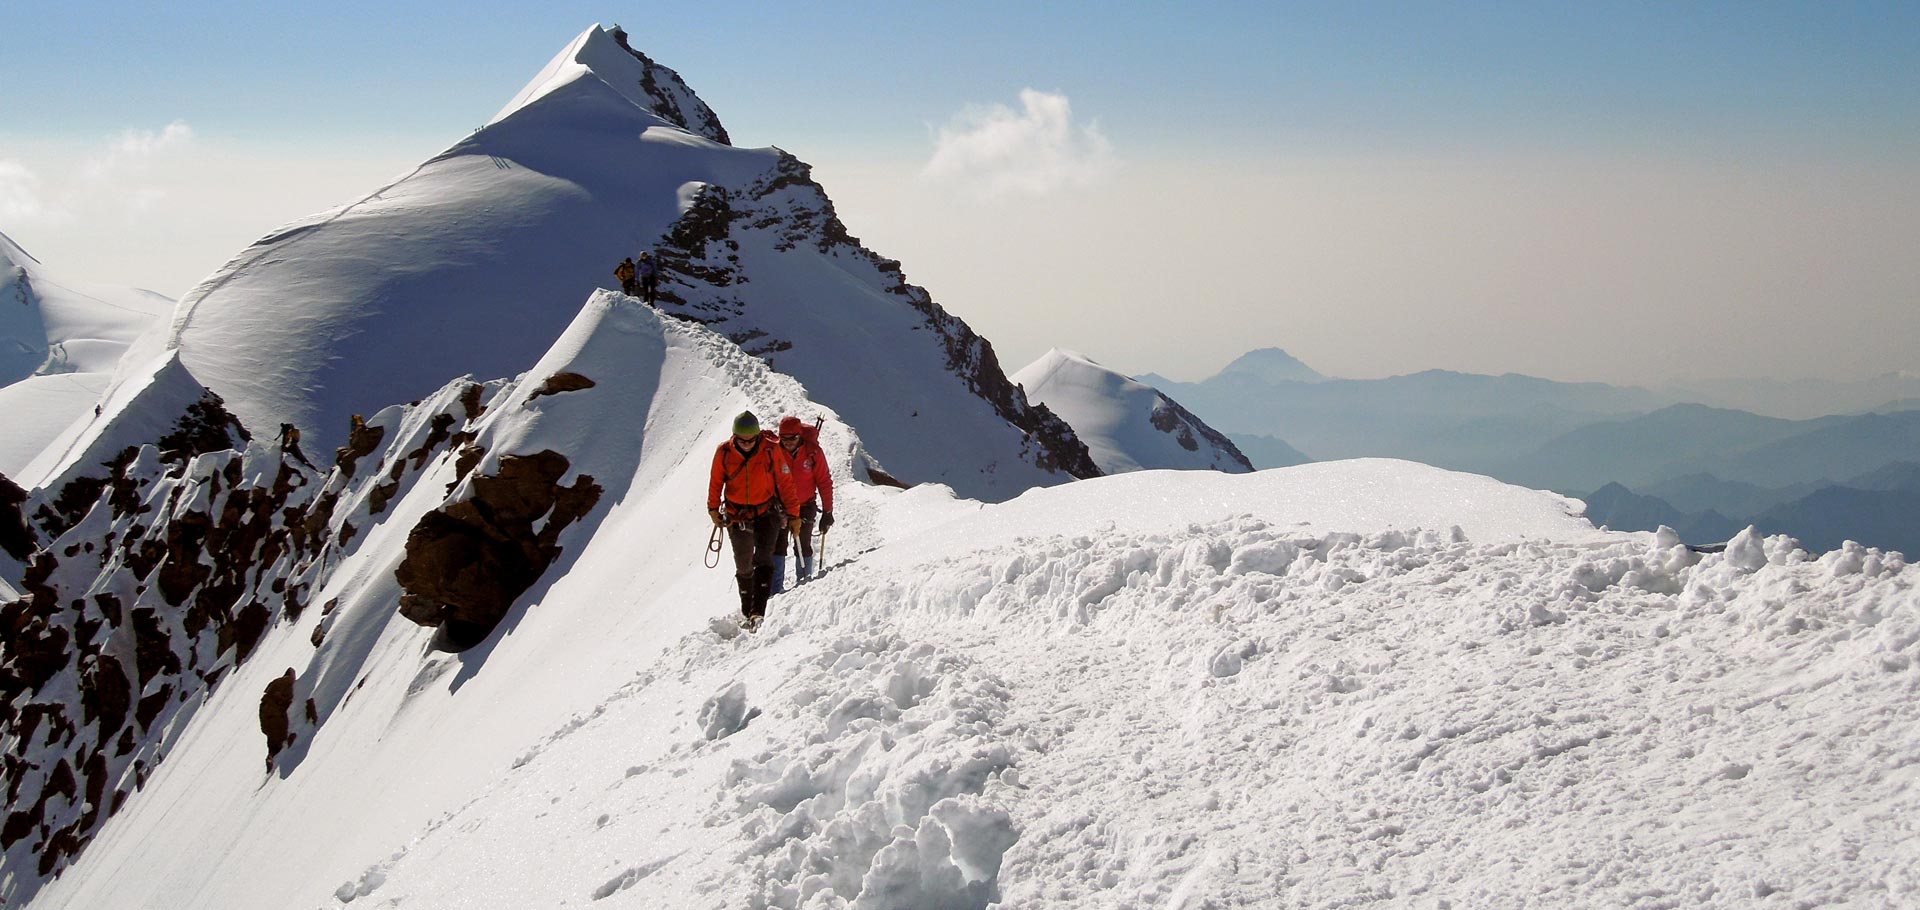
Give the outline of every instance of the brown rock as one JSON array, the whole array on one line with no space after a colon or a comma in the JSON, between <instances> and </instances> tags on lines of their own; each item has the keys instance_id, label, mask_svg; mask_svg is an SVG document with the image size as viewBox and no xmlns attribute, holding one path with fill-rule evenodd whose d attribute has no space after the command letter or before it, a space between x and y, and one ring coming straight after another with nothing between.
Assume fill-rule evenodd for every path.
<instances>
[{"instance_id":1,"label":"brown rock","mask_svg":"<svg viewBox=\"0 0 1920 910\"><path fill-rule=\"evenodd\" d=\"M0 549L19 561L25 561L35 548L35 542L22 507L27 498L27 492L4 475L0 473Z\"/></svg>"},{"instance_id":2,"label":"brown rock","mask_svg":"<svg viewBox=\"0 0 1920 910\"><path fill-rule=\"evenodd\" d=\"M593 380L581 374L563 371L552 375L529 397L529 401L543 396L594 388L597 384Z\"/></svg>"},{"instance_id":3,"label":"brown rock","mask_svg":"<svg viewBox=\"0 0 1920 910\"><path fill-rule=\"evenodd\" d=\"M385 427L366 425L357 414L351 427L347 445L336 449L336 465L345 477L352 478L358 460L374 451L385 437Z\"/></svg>"},{"instance_id":4,"label":"brown rock","mask_svg":"<svg viewBox=\"0 0 1920 910\"><path fill-rule=\"evenodd\" d=\"M296 674L294 668L288 668L283 675L268 683L261 698L259 709L261 728L267 740L267 760L270 765L276 756L290 743L292 738L289 711L292 705Z\"/></svg>"},{"instance_id":5,"label":"brown rock","mask_svg":"<svg viewBox=\"0 0 1920 910\"><path fill-rule=\"evenodd\" d=\"M561 553L556 541L563 530L591 510L603 491L592 478L582 475L570 486L558 485L570 466L568 460L557 452L545 451L529 456L502 457L498 474L474 478L471 498L427 513L409 534L405 557L395 574L405 592L399 610L410 620L426 626L459 626L460 638L478 641L491 631L521 594L533 585ZM536 534L533 523L544 518L543 526Z\"/></svg>"}]
</instances>

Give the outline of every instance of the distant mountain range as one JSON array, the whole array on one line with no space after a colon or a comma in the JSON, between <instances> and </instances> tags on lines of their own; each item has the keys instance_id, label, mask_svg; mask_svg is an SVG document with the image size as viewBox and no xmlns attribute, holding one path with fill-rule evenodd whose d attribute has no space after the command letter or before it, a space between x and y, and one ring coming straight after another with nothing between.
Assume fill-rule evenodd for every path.
<instances>
[{"instance_id":1,"label":"distant mountain range","mask_svg":"<svg viewBox=\"0 0 1920 910\"><path fill-rule=\"evenodd\" d=\"M1688 474L1711 473L1717 478L1776 488L1862 475L1920 452L1920 410L1889 414L1841 415L1794 421L1690 404L1674 406L1633 418L1599 423L1570 432L1496 470L1495 475L1513 482L1563 491L1594 489L1610 481L1645 487Z\"/></svg>"},{"instance_id":2,"label":"distant mountain range","mask_svg":"<svg viewBox=\"0 0 1920 910\"><path fill-rule=\"evenodd\" d=\"M1514 374L1488 376L1437 370L1373 380L1329 379L1277 349L1264 349L1241 358L1214 376L1198 383L1181 383L1148 373L1140 377L1195 411L1210 424L1238 438L1256 434L1280 438L1317 459L1382 456L1412 459L1443 467L1494 474L1517 453L1532 451L1558 436L1594 422L1646 413L1671 402L1648 390L1593 383L1563 383Z\"/></svg>"},{"instance_id":3,"label":"distant mountain range","mask_svg":"<svg viewBox=\"0 0 1920 910\"><path fill-rule=\"evenodd\" d=\"M1793 419L1806 419L1831 414L1861 413L1869 411L1910 410L1920 408L1920 373L1900 371L1859 380L1843 381L1816 379L1779 380L1750 378L1704 380L1667 384L1659 390L1675 399Z\"/></svg>"},{"instance_id":4,"label":"distant mountain range","mask_svg":"<svg viewBox=\"0 0 1920 910\"><path fill-rule=\"evenodd\" d=\"M1568 383L1513 374L1490 376L1436 370L1372 380L1332 379L1276 347L1249 352L1206 380L1186 384L1147 373L1140 378L1179 400L1211 425L1233 436L1256 467L1282 466L1304 458L1397 457L1489 475L1513 483L1587 497L1595 519L1617 528L1672 526L1690 540L1720 539L1763 518L1762 531L1796 534L1811 547L1852 536L1883 547L1902 539L1899 505L1910 484L1914 453L1920 452L1920 399L1900 398L1920 380L1902 373L1860 382L1753 383L1755 396L1777 393L1796 410L1820 401L1864 404L1819 416L1792 418L1678 399L1671 392L1593 383ZM1725 399L1737 384L1706 385Z\"/></svg>"},{"instance_id":5,"label":"distant mountain range","mask_svg":"<svg viewBox=\"0 0 1920 910\"><path fill-rule=\"evenodd\" d=\"M1653 530L1663 525L1676 529L1689 543L1722 541L1751 524L1764 534L1787 533L1815 552L1838 548L1846 540L1905 553L1920 553L1920 463L1898 462L1841 483L1777 490L1721 480L1708 474L1693 475L1661 485L1688 504L1684 507L1664 496L1635 493L1619 483L1610 483L1586 497L1588 519L1616 530ZM1735 510L1729 516L1710 506L1697 512L1690 508L1716 499L1722 504L1742 500L1755 506L1750 510ZM1779 498L1805 489L1805 493L1785 499Z\"/></svg>"}]
</instances>

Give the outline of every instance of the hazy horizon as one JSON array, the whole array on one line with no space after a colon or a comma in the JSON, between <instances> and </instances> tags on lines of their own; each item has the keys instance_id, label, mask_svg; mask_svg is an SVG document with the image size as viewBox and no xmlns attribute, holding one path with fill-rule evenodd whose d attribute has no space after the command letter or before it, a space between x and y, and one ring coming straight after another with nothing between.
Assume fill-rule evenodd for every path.
<instances>
[{"instance_id":1,"label":"hazy horizon","mask_svg":"<svg viewBox=\"0 0 1920 910\"><path fill-rule=\"evenodd\" d=\"M1920 367L1920 146L1920 13L1906 7L1463 11L1420 5L1384 17L1304 6L1183 14L1155 7L1030 9L993 3L964 11L761 10L747 6L658 7L624 22L635 46L681 72L742 145L777 144L812 164L850 230L993 342L1009 373L1057 345L1127 372L1200 380L1251 348L1280 347L1329 376L1371 378L1437 369L1649 386L1739 378L1859 380ZM619 11L580 3L532 10L495 2L453 18L420 8L238 13L195 2L167 11L84 3L0 13L17 40L0 69L0 229L61 275L180 294L275 226L364 196L480 125L578 31Z\"/></svg>"}]
</instances>

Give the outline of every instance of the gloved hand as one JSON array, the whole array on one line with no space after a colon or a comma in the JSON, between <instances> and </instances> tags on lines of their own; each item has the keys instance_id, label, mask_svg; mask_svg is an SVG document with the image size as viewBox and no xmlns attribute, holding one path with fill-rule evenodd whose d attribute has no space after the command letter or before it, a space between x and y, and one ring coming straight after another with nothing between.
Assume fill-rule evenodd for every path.
<instances>
[{"instance_id":1,"label":"gloved hand","mask_svg":"<svg viewBox=\"0 0 1920 910\"><path fill-rule=\"evenodd\" d=\"M833 525L835 520L832 512L830 510L822 512L819 523L819 526L822 532L829 530Z\"/></svg>"},{"instance_id":2,"label":"gloved hand","mask_svg":"<svg viewBox=\"0 0 1920 910\"><path fill-rule=\"evenodd\" d=\"M724 525L724 520L721 511L717 509L709 509L708 513L714 525L719 527Z\"/></svg>"},{"instance_id":3,"label":"gloved hand","mask_svg":"<svg viewBox=\"0 0 1920 910\"><path fill-rule=\"evenodd\" d=\"M788 529L790 534L796 537L800 536L803 532L803 524L801 519L797 517L790 517L788 520Z\"/></svg>"}]
</instances>

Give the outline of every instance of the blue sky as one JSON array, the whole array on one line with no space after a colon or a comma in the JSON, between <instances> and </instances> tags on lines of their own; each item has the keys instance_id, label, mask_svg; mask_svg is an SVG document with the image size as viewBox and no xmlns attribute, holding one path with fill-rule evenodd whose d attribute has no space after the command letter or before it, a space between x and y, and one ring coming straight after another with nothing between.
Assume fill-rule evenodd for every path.
<instances>
[{"instance_id":1,"label":"blue sky","mask_svg":"<svg viewBox=\"0 0 1920 910\"><path fill-rule=\"evenodd\" d=\"M818 4L379 3L267 4L182 0L167 4L0 2L0 231L76 273L178 293L274 224L332 205L436 152L488 117L586 24L621 22L639 47L682 72L743 145L778 144L812 162L852 228L995 341L1013 366L1059 343L1133 370L1199 376L1253 343L1283 345L1329 373L1372 375L1435 367L1631 381L1658 373L1823 375L1920 368L1920 275L1896 238L1920 232L1914 185L1920 182L1920 3L1620 3ZM1098 159L1070 179L1027 180L989 198L925 179L943 138L997 111L1017 119L1026 89L1056 100ZM1127 332L1171 297L1218 307L1184 334ZM1732 330L1714 358L1628 330L1649 319L1691 332ZM1856 327L1812 348L1796 320L1813 307ZM1586 357L1547 352L1609 316ZM1141 257L1173 260L1141 284ZM1459 328L1489 321L1512 327L1504 337ZM143 200L107 217L107 198ZM108 170L127 186L91 186Z\"/></svg>"},{"instance_id":2,"label":"blue sky","mask_svg":"<svg viewBox=\"0 0 1920 910\"><path fill-rule=\"evenodd\" d=\"M525 80L529 64L594 21L622 21L640 46L678 68L744 133L787 140L824 130L853 141L920 139L916 126L979 99L1008 97L1024 86L1067 92L1115 133L1173 146L1196 124L1250 143L1345 142L1744 143L1898 145L1911 153L1920 128L1920 3L1833 3L1107 4L976 3L935 9L906 4L631 4L475 2L457 8L374 2L276 4L181 0L165 4L7 3L3 13L8 131L82 134L117 129L160 112L207 132L324 129L362 133L443 132L476 123Z\"/></svg>"}]
</instances>

